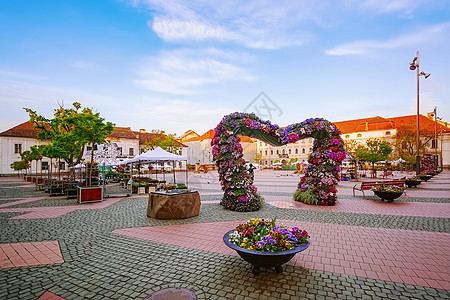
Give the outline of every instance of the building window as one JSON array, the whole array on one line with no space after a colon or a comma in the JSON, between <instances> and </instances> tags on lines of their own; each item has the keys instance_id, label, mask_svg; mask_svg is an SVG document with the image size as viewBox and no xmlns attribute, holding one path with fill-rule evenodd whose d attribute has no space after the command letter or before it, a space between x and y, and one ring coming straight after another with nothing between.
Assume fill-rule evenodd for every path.
<instances>
[{"instance_id":1,"label":"building window","mask_svg":"<svg viewBox=\"0 0 450 300\"><path fill-rule=\"evenodd\" d=\"M272 151L271 149L270 154L273 155L273 150Z\"/></svg>"},{"instance_id":2,"label":"building window","mask_svg":"<svg viewBox=\"0 0 450 300\"><path fill-rule=\"evenodd\" d=\"M22 144L14 144L14 153L19 154L22 152Z\"/></svg>"},{"instance_id":3,"label":"building window","mask_svg":"<svg viewBox=\"0 0 450 300\"><path fill-rule=\"evenodd\" d=\"M289 148L288 153L291 154L291 149L290 150Z\"/></svg>"},{"instance_id":4,"label":"building window","mask_svg":"<svg viewBox=\"0 0 450 300\"><path fill-rule=\"evenodd\" d=\"M64 170L65 168L65 162L60 162L59 167L60 170Z\"/></svg>"},{"instance_id":5,"label":"building window","mask_svg":"<svg viewBox=\"0 0 450 300\"><path fill-rule=\"evenodd\" d=\"M277 155L279 154L279 150L276 151Z\"/></svg>"},{"instance_id":6,"label":"building window","mask_svg":"<svg viewBox=\"0 0 450 300\"><path fill-rule=\"evenodd\" d=\"M438 146L437 140L436 139L432 139L432 144L431 148L436 149Z\"/></svg>"},{"instance_id":7,"label":"building window","mask_svg":"<svg viewBox=\"0 0 450 300\"><path fill-rule=\"evenodd\" d=\"M129 156L133 156L134 154L134 148L129 148Z\"/></svg>"},{"instance_id":8,"label":"building window","mask_svg":"<svg viewBox=\"0 0 450 300\"><path fill-rule=\"evenodd\" d=\"M363 134L359 133L358 132L357 137L362 137L362 135Z\"/></svg>"},{"instance_id":9,"label":"building window","mask_svg":"<svg viewBox=\"0 0 450 300\"><path fill-rule=\"evenodd\" d=\"M260 142L260 146L264 145L262 144L264 143Z\"/></svg>"},{"instance_id":10,"label":"building window","mask_svg":"<svg viewBox=\"0 0 450 300\"><path fill-rule=\"evenodd\" d=\"M283 149L282 152L283 156L285 153L285 149Z\"/></svg>"},{"instance_id":11,"label":"building window","mask_svg":"<svg viewBox=\"0 0 450 300\"><path fill-rule=\"evenodd\" d=\"M264 164L267 165L267 161L266 159Z\"/></svg>"},{"instance_id":12,"label":"building window","mask_svg":"<svg viewBox=\"0 0 450 300\"><path fill-rule=\"evenodd\" d=\"M345 135L345 138L350 138L350 135Z\"/></svg>"},{"instance_id":13,"label":"building window","mask_svg":"<svg viewBox=\"0 0 450 300\"><path fill-rule=\"evenodd\" d=\"M122 147L118 147L117 150L118 150L120 154L118 155L123 155L122 151Z\"/></svg>"},{"instance_id":14,"label":"building window","mask_svg":"<svg viewBox=\"0 0 450 300\"><path fill-rule=\"evenodd\" d=\"M268 155L268 152L269 151L265 150L265 155Z\"/></svg>"},{"instance_id":15,"label":"building window","mask_svg":"<svg viewBox=\"0 0 450 300\"><path fill-rule=\"evenodd\" d=\"M385 135L391 135L391 132L390 131L386 131Z\"/></svg>"},{"instance_id":16,"label":"building window","mask_svg":"<svg viewBox=\"0 0 450 300\"><path fill-rule=\"evenodd\" d=\"M305 148L302 148L302 152L304 155L305 151L306 153Z\"/></svg>"},{"instance_id":17,"label":"building window","mask_svg":"<svg viewBox=\"0 0 450 300\"><path fill-rule=\"evenodd\" d=\"M48 170L49 169L49 165L48 162L42 162L41 167L42 170Z\"/></svg>"},{"instance_id":18,"label":"building window","mask_svg":"<svg viewBox=\"0 0 450 300\"><path fill-rule=\"evenodd\" d=\"M295 149L295 154L298 154L298 148Z\"/></svg>"},{"instance_id":19,"label":"building window","mask_svg":"<svg viewBox=\"0 0 450 300\"><path fill-rule=\"evenodd\" d=\"M263 153L262 149L260 152L261 156Z\"/></svg>"}]
</instances>

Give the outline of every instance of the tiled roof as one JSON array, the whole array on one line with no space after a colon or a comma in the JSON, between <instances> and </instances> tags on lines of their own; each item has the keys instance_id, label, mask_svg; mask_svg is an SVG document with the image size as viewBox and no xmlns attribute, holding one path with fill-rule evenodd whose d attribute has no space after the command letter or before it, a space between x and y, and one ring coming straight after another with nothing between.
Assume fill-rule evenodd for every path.
<instances>
[{"instance_id":1,"label":"tiled roof","mask_svg":"<svg viewBox=\"0 0 450 300\"><path fill-rule=\"evenodd\" d=\"M376 117L360 119L337 122L333 122L336 126L341 132L343 134L350 133L367 131L371 131L386 130L395 129L395 123L389 119L383 118L377 115Z\"/></svg>"},{"instance_id":2,"label":"tiled roof","mask_svg":"<svg viewBox=\"0 0 450 300\"><path fill-rule=\"evenodd\" d=\"M139 144L142 145L143 145L148 142L153 143L154 143L155 140L163 140L167 138L167 135L160 133L137 132L136 132L133 133L139 138ZM174 147L188 147L176 140L174 140Z\"/></svg>"},{"instance_id":3,"label":"tiled roof","mask_svg":"<svg viewBox=\"0 0 450 300\"><path fill-rule=\"evenodd\" d=\"M134 132L129 128L131 127L114 127L114 128L111 134L106 137L107 139L110 138L120 138L133 139L137 139L137 137Z\"/></svg>"},{"instance_id":4,"label":"tiled roof","mask_svg":"<svg viewBox=\"0 0 450 300\"><path fill-rule=\"evenodd\" d=\"M27 121L25 122L5 131L0 133L0 136L18 137L29 138L35 138L36 140L39 131L33 128L33 124L31 122Z\"/></svg>"},{"instance_id":5,"label":"tiled roof","mask_svg":"<svg viewBox=\"0 0 450 300\"><path fill-rule=\"evenodd\" d=\"M186 141L187 142L200 141L207 140L211 140L213 139L215 135L215 130L213 129L211 129L202 135L201 136L192 138ZM253 143L253 140L250 138L246 136L243 136L239 135L241 142L252 143Z\"/></svg>"},{"instance_id":6,"label":"tiled roof","mask_svg":"<svg viewBox=\"0 0 450 300\"><path fill-rule=\"evenodd\" d=\"M410 127L412 126L416 126L416 123L417 115L409 115L407 116L388 118L394 122L395 122L397 128L401 128L402 126L406 126ZM419 122L420 130L421 132L425 132L429 134L435 132L435 122L432 120L422 115L419 115ZM443 128L443 132L450 132L450 128L444 125ZM440 132L440 124L438 124L437 127L438 128L438 132Z\"/></svg>"},{"instance_id":7,"label":"tiled roof","mask_svg":"<svg viewBox=\"0 0 450 300\"><path fill-rule=\"evenodd\" d=\"M178 141L183 142L184 142L191 139L192 137L189 138L189 136L199 137L199 136L196 132L192 130L189 130L187 131L179 137L177 139Z\"/></svg>"}]
</instances>

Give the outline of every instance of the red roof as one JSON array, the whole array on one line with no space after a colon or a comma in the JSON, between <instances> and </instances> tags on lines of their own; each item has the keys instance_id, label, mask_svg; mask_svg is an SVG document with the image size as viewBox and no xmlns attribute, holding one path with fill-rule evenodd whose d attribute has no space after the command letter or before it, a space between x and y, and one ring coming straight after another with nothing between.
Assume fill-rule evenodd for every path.
<instances>
[{"instance_id":1,"label":"red roof","mask_svg":"<svg viewBox=\"0 0 450 300\"><path fill-rule=\"evenodd\" d=\"M369 131L387 130L396 129L395 124L392 120L380 117L381 116L376 116L376 117L360 119L337 122L333 122L336 126L341 132L342 134L358 132Z\"/></svg>"},{"instance_id":2,"label":"red roof","mask_svg":"<svg viewBox=\"0 0 450 300\"><path fill-rule=\"evenodd\" d=\"M33 124L31 122L27 121L25 122L5 131L1 133L0 132L0 136L19 137L29 138L33 138L37 139L37 136L39 131L33 128Z\"/></svg>"},{"instance_id":3,"label":"red roof","mask_svg":"<svg viewBox=\"0 0 450 300\"><path fill-rule=\"evenodd\" d=\"M113 138L117 138L136 139L137 138L133 131L129 128L131 127L114 127L113 131L106 137L107 139L110 138L115 139Z\"/></svg>"},{"instance_id":4,"label":"red roof","mask_svg":"<svg viewBox=\"0 0 450 300\"><path fill-rule=\"evenodd\" d=\"M186 141L187 142L200 141L207 140L211 140L213 139L215 135L215 130L213 129L211 129L202 135L201 136L192 138ZM252 143L253 143L253 140L250 138L246 136L244 136L238 135L241 140L241 142Z\"/></svg>"},{"instance_id":5,"label":"red roof","mask_svg":"<svg viewBox=\"0 0 450 300\"><path fill-rule=\"evenodd\" d=\"M138 137L139 139L139 145L143 145L148 142L153 143L154 143L156 139L161 141L167 139L167 135L160 133L137 132L133 133L136 135L135 138ZM174 140L174 147L188 147L176 140Z\"/></svg>"},{"instance_id":6,"label":"red roof","mask_svg":"<svg viewBox=\"0 0 450 300\"><path fill-rule=\"evenodd\" d=\"M406 127L417 126L417 115L408 115L410 116L405 116L389 118L391 120L395 123L397 128L400 128L406 126ZM428 118L422 115L419 115L419 122L420 130L421 132L430 134L435 132L435 121ZM443 125L437 124L437 129L439 133L440 131L440 126L444 127L443 128L443 132L450 132L450 128Z\"/></svg>"}]
</instances>

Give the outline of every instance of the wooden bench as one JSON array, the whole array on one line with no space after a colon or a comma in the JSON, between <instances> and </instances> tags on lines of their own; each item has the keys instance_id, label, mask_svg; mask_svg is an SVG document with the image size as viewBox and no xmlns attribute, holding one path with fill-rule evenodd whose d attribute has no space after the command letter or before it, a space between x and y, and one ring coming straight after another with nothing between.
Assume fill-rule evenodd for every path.
<instances>
[{"instance_id":1,"label":"wooden bench","mask_svg":"<svg viewBox=\"0 0 450 300\"><path fill-rule=\"evenodd\" d=\"M405 185L405 180L403 179L396 179L392 180L374 181L367 181L361 182L360 186L357 185L359 184L355 184L353 188L353 196L355 196L355 190L358 190L362 192L364 197L365 197L364 189L365 190L369 190L373 187L377 185L384 185L382 186L390 185L394 185L400 187L404 187Z\"/></svg>"},{"instance_id":2,"label":"wooden bench","mask_svg":"<svg viewBox=\"0 0 450 300\"><path fill-rule=\"evenodd\" d=\"M386 178L388 176L392 176L393 174L394 173L390 170L388 171L384 171L382 176L384 177L382 178Z\"/></svg>"}]
</instances>

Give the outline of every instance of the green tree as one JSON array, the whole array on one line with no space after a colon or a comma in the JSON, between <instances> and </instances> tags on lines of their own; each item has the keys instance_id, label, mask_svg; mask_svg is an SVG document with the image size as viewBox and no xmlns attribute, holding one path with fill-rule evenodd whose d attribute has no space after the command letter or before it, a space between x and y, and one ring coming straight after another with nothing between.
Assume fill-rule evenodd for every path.
<instances>
[{"instance_id":1,"label":"green tree","mask_svg":"<svg viewBox=\"0 0 450 300\"><path fill-rule=\"evenodd\" d=\"M394 142L394 153L393 153L396 158L400 158L404 159L407 164L413 167L416 163L417 145L417 131L416 124L406 123L401 123L398 127ZM432 129L429 124L422 124L425 122L421 122L419 125L420 138L419 143L419 149L421 154L426 153L428 149L427 145L430 145L432 140L434 139L434 126Z\"/></svg>"},{"instance_id":2,"label":"green tree","mask_svg":"<svg viewBox=\"0 0 450 300\"><path fill-rule=\"evenodd\" d=\"M39 139L51 141L51 147L46 149L47 156L53 158L64 159L68 165L70 167L81 162L83 155L85 146L98 144L104 142L107 135L111 133L114 125L110 122L104 123L104 119L100 117L100 113L94 113L91 108L82 108L80 103L74 102L72 108L66 108L61 103L58 108L54 110L54 118L48 119L38 114L34 111L28 108L24 108L29 114L30 120L39 131L38 136ZM92 167L89 173L92 174ZM89 179L89 184L91 183L91 179Z\"/></svg>"},{"instance_id":3,"label":"green tree","mask_svg":"<svg viewBox=\"0 0 450 300\"><path fill-rule=\"evenodd\" d=\"M166 151L169 152L173 153L178 154L178 151L177 142L175 139L176 134L169 134L167 135L159 133L153 133L153 138L150 140L144 143L144 147L147 149L153 150L159 146L160 147Z\"/></svg>"},{"instance_id":4,"label":"green tree","mask_svg":"<svg viewBox=\"0 0 450 300\"><path fill-rule=\"evenodd\" d=\"M375 163L380 161L384 161L388 158L392 151L392 147L389 143L385 141L381 141L374 139L367 141L366 146L360 146L355 150L356 155L356 159L359 160L368 162L372 163L372 177L374 177L375 171Z\"/></svg>"},{"instance_id":5,"label":"green tree","mask_svg":"<svg viewBox=\"0 0 450 300\"><path fill-rule=\"evenodd\" d=\"M31 169L32 155L30 150L27 150L20 153L21 160L27 167L26 169L30 168L30 172L31 174Z\"/></svg>"},{"instance_id":6,"label":"green tree","mask_svg":"<svg viewBox=\"0 0 450 300\"><path fill-rule=\"evenodd\" d=\"M20 161L15 161L10 165L12 169L18 172L18 176L19 176L19 172L28 168L29 166L29 164L22 160Z\"/></svg>"},{"instance_id":7,"label":"green tree","mask_svg":"<svg viewBox=\"0 0 450 300\"><path fill-rule=\"evenodd\" d=\"M262 162L262 155L261 153L257 153L256 152L255 157L254 159L257 164L261 164Z\"/></svg>"}]
</instances>

